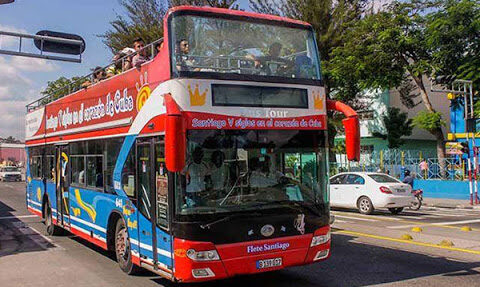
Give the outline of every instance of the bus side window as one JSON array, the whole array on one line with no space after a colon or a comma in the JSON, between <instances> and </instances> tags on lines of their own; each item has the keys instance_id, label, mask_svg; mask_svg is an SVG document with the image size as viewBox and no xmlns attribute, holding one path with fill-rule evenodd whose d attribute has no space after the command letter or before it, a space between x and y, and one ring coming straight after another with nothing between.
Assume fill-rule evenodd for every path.
<instances>
[{"instance_id":1,"label":"bus side window","mask_svg":"<svg viewBox=\"0 0 480 287\"><path fill-rule=\"evenodd\" d=\"M122 170L122 185L123 189L127 195L128 196L134 200L136 199L135 188L135 149L136 148L132 147L126 160Z\"/></svg>"}]
</instances>

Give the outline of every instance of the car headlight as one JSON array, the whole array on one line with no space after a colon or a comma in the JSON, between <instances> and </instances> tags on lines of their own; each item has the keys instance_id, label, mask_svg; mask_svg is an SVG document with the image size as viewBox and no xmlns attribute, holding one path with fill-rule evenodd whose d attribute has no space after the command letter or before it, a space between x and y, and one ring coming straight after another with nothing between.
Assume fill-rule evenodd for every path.
<instances>
[{"instance_id":1,"label":"car headlight","mask_svg":"<svg viewBox=\"0 0 480 287\"><path fill-rule=\"evenodd\" d=\"M188 258L189 258L195 261L211 261L220 260L220 258L216 250L201 251L197 251L193 249L189 249L186 254Z\"/></svg>"},{"instance_id":2,"label":"car headlight","mask_svg":"<svg viewBox=\"0 0 480 287\"><path fill-rule=\"evenodd\" d=\"M311 247L312 247L323 244L324 244L331 240L329 239L331 238L330 231L327 234L323 235L313 236L311 243Z\"/></svg>"}]
</instances>

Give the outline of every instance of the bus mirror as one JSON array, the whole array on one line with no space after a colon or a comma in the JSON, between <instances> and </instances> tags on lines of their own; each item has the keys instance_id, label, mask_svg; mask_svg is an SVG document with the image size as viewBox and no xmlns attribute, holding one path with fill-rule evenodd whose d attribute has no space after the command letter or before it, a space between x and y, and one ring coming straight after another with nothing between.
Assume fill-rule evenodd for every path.
<instances>
[{"instance_id":1,"label":"bus mirror","mask_svg":"<svg viewBox=\"0 0 480 287\"><path fill-rule=\"evenodd\" d=\"M342 121L345 131L345 143L347 156L348 160L353 161L359 161L360 157L360 138L359 121L357 116L344 119Z\"/></svg>"},{"instance_id":2,"label":"bus mirror","mask_svg":"<svg viewBox=\"0 0 480 287\"><path fill-rule=\"evenodd\" d=\"M360 132L359 121L357 113L350 107L342 102L328 99L327 102L327 110L340 112L344 114L346 118L342 120L344 126L345 132L346 148L347 156L348 160L355 161L359 161L360 157Z\"/></svg>"},{"instance_id":3,"label":"bus mirror","mask_svg":"<svg viewBox=\"0 0 480 287\"><path fill-rule=\"evenodd\" d=\"M178 115L166 115L165 142L165 154L166 166L169 171L174 172L181 172L185 166L186 144L186 140L185 129L183 121L183 117Z\"/></svg>"},{"instance_id":4,"label":"bus mirror","mask_svg":"<svg viewBox=\"0 0 480 287\"><path fill-rule=\"evenodd\" d=\"M181 172L185 166L186 152L186 130L182 113L179 107L171 95L167 93L164 97L164 102L166 109L165 132L165 160L167 169L172 172Z\"/></svg>"}]
</instances>

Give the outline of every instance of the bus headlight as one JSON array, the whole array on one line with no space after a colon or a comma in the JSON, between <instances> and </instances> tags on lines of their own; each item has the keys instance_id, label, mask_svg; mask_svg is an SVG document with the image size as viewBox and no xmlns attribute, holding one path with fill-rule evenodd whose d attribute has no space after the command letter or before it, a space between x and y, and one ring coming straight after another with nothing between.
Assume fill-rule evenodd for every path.
<instances>
[{"instance_id":1,"label":"bus headlight","mask_svg":"<svg viewBox=\"0 0 480 287\"><path fill-rule=\"evenodd\" d=\"M220 258L216 250L201 251L197 251L193 249L189 249L186 254L188 258L189 258L195 261L211 261L220 260Z\"/></svg>"},{"instance_id":2,"label":"bus headlight","mask_svg":"<svg viewBox=\"0 0 480 287\"><path fill-rule=\"evenodd\" d=\"M330 240L331 236L330 235L330 231L326 233L328 234L323 235L313 236L311 243L311 247L312 247L326 243Z\"/></svg>"}]
</instances>

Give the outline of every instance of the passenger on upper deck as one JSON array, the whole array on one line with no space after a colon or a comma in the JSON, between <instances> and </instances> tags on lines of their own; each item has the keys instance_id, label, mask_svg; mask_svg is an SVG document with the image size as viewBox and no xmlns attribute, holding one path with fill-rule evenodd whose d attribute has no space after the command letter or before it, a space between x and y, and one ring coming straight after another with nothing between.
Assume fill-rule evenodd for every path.
<instances>
[{"instance_id":1,"label":"passenger on upper deck","mask_svg":"<svg viewBox=\"0 0 480 287\"><path fill-rule=\"evenodd\" d=\"M126 54L122 52L118 52L112 59L112 63L106 70L107 78L117 75L122 73L122 63L121 59L126 56Z\"/></svg>"},{"instance_id":2,"label":"passenger on upper deck","mask_svg":"<svg viewBox=\"0 0 480 287\"><path fill-rule=\"evenodd\" d=\"M93 84L97 83L106 78L105 72L103 68L99 66L96 66L93 73ZM84 81L81 86L84 88L88 87L88 86L92 85L92 82L89 80Z\"/></svg>"},{"instance_id":3,"label":"passenger on upper deck","mask_svg":"<svg viewBox=\"0 0 480 287\"><path fill-rule=\"evenodd\" d=\"M158 42L160 43L156 43L155 48L155 56L157 56L160 52L163 47L163 42Z\"/></svg>"},{"instance_id":4,"label":"passenger on upper deck","mask_svg":"<svg viewBox=\"0 0 480 287\"><path fill-rule=\"evenodd\" d=\"M293 63L290 61L281 57L280 57L282 49L282 44L278 42L273 42L269 48L268 55L264 56L260 56L256 57L252 55L247 55L247 59L255 60L255 67L261 69L262 72L268 75L273 75L285 73L289 67L293 67Z\"/></svg>"},{"instance_id":5,"label":"passenger on upper deck","mask_svg":"<svg viewBox=\"0 0 480 287\"><path fill-rule=\"evenodd\" d=\"M180 39L182 40L177 41L175 49L176 51L176 62L177 70L181 71L184 70L190 70L192 66L196 64L194 59L193 59L188 55L190 51L190 48L188 40L184 39Z\"/></svg>"},{"instance_id":6,"label":"passenger on upper deck","mask_svg":"<svg viewBox=\"0 0 480 287\"><path fill-rule=\"evenodd\" d=\"M143 39L139 38L138 38L134 40L134 48L137 54L133 57L132 62L133 66L138 68L139 67L144 63L148 61L148 58L146 54L146 50L144 49L145 45Z\"/></svg>"},{"instance_id":7,"label":"passenger on upper deck","mask_svg":"<svg viewBox=\"0 0 480 287\"><path fill-rule=\"evenodd\" d=\"M129 47L125 47L127 48L122 49L121 53L125 54L126 55L124 59L122 60L123 62L123 72L124 72L132 68L132 58L130 55L133 53L135 53L135 50Z\"/></svg>"}]
</instances>

